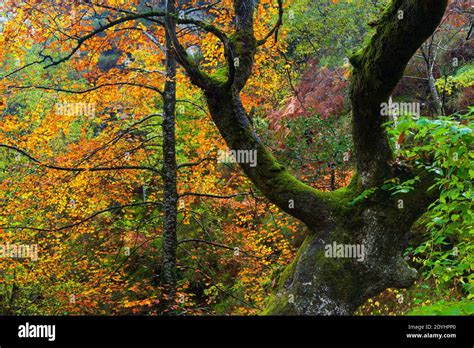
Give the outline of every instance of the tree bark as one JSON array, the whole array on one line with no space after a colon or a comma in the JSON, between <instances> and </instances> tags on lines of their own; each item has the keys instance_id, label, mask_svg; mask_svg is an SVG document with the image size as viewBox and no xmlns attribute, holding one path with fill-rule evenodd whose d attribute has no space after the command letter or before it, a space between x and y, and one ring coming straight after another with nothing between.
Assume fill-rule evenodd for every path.
<instances>
[{"instance_id":1,"label":"tree bark","mask_svg":"<svg viewBox=\"0 0 474 348\"><path fill-rule=\"evenodd\" d=\"M176 268L177 230L177 212L178 196L176 184L177 182L177 175L175 125L176 93L176 71L177 65L172 44L168 33L167 32L166 43L166 79L163 94L163 120L162 124L163 134L163 179L164 189L163 193L164 197L163 202L164 213L163 232L163 283L169 304L173 302L176 292L176 285L177 281ZM176 28L174 20L167 18L167 30L175 34ZM174 0L168 0L166 3L168 13L175 14L175 4Z\"/></svg>"},{"instance_id":2,"label":"tree bark","mask_svg":"<svg viewBox=\"0 0 474 348\"><path fill-rule=\"evenodd\" d=\"M434 76L434 70L436 58L432 51L434 37L432 36L429 44L426 51L423 44L420 49L425 62L426 74L429 88L435 113L437 115L443 115L443 104L439 95L436 85L436 80Z\"/></svg>"},{"instance_id":3,"label":"tree bark","mask_svg":"<svg viewBox=\"0 0 474 348\"><path fill-rule=\"evenodd\" d=\"M295 259L281 274L277 290L270 300L265 314L349 315L368 298L389 287L407 287L414 281L416 274L401 257L403 242L412 225L434 198L425 193L431 182L430 176L392 165L392 152L382 124L388 121L381 116L381 103L386 102L401 77L408 62L417 49L432 33L439 23L447 5L447 0L393 0L377 24L376 32L368 44L351 58L354 69L351 87L354 141L357 173L348 187L331 192L320 192L294 178L268 151L255 132L240 99L240 92L250 76L258 43L254 36L252 19L255 5L254 0L233 0L236 19L234 34L228 40L224 38L225 53L229 64L239 57L237 66L228 65L226 81L205 74L192 64L175 36L172 38L178 54L178 60L190 77L191 81L203 89L212 118L230 149L257 151L257 166L247 163L239 163L243 170L261 192L275 205L305 223L308 228L308 234ZM416 175L420 176L422 182L410 193L393 197L382 189L356 205L351 202L365 190L378 186L386 180L396 177L403 181ZM326 247L334 244L364 247L364 258L345 257L327 257Z\"/></svg>"}]
</instances>

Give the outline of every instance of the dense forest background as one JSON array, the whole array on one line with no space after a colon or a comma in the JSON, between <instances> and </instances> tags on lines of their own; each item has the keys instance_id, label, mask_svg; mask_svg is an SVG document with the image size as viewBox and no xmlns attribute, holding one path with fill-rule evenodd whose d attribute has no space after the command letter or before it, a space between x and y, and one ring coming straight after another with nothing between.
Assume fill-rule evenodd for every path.
<instances>
[{"instance_id":1,"label":"dense forest background","mask_svg":"<svg viewBox=\"0 0 474 348\"><path fill-rule=\"evenodd\" d=\"M3 1L0 8L0 246L17 245L36 246L37 257L21 255L0 258L0 315L75 315L79 314L136 315L257 315L265 309L283 271L294 258L304 239L306 226L274 205L256 188L236 163L225 163L219 155L228 148L212 121L203 95L179 65L172 79L164 27L145 18L104 29L110 22L139 10L162 9L165 4L141 1ZM355 311L358 315L474 314L474 261L472 197L473 164L474 70L473 9L471 1L451 0L438 28L413 56L391 98L392 105L415 106L407 112L390 112L385 123L398 164L427 169L436 179L430 190L439 190L439 196L413 227L405 242L403 258L419 272L416 283L407 289L389 288L368 300ZM296 178L321 191L333 191L346 187L354 173L352 119L349 91L352 68L349 57L367 42L389 1L336 1L294 0L283 2L283 23L257 51L253 71L240 97L252 124L267 148ZM215 1L179 1L178 12L192 20L175 28L190 58L209 74L221 75L225 49L216 36L200 29L193 21L208 21L225 32L233 24L232 0ZM165 272L164 214L170 197L176 198L176 256L174 289L170 291ZM254 28L258 39L265 37L279 17L278 1L259 0ZM411 191L420 181L416 179L387 182L384 187L367 189L352 201L354 205L381 189L397 195ZM175 128L175 142L168 142L164 112L171 79L176 83L175 119L168 130ZM166 152L176 152L175 196L165 195L170 166ZM99 33L82 42L80 38L100 28Z\"/></svg>"}]
</instances>

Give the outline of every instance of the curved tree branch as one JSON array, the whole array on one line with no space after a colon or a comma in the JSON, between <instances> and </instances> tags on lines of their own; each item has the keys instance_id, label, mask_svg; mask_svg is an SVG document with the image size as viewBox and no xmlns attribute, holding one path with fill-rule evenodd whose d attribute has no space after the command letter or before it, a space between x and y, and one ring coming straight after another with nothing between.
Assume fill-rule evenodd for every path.
<instances>
[{"instance_id":1,"label":"curved tree branch","mask_svg":"<svg viewBox=\"0 0 474 348\"><path fill-rule=\"evenodd\" d=\"M138 203L133 203L119 206L115 206L104 209L96 212L89 216L74 223L69 224L58 228L52 229L46 229L29 226L0 226L1 229L25 229L42 232L57 232L77 226L91 220L97 216L103 214L107 212L119 210L119 211L124 208L131 207L141 206L146 205L158 205L162 203L156 202L140 202Z\"/></svg>"},{"instance_id":2,"label":"curved tree branch","mask_svg":"<svg viewBox=\"0 0 474 348\"><path fill-rule=\"evenodd\" d=\"M154 172L161 175L161 172L157 169L152 167L144 166L126 166L102 167L93 167L89 168L79 167L65 167L42 163L41 161L35 158L23 150L13 146L4 144L0 144L0 148L5 148L16 151L26 157L31 161L37 165L45 168L62 171L77 172L93 172L102 171L125 170L146 170Z\"/></svg>"},{"instance_id":3,"label":"curved tree branch","mask_svg":"<svg viewBox=\"0 0 474 348\"><path fill-rule=\"evenodd\" d=\"M55 91L60 92L74 94L84 94L92 92L105 87L118 86L129 86L138 87L151 90L163 95L163 92L157 87L130 82L117 82L113 83L106 83L102 84L89 88L81 90L72 90L59 87L48 86L34 85L17 86L13 85L6 88L13 89L35 89Z\"/></svg>"},{"instance_id":4,"label":"curved tree branch","mask_svg":"<svg viewBox=\"0 0 474 348\"><path fill-rule=\"evenodd\" d=\"M271 30L264 38L257 41L257 45L260 46L265 44L270 37L274 35L275 37L275 42L279 41L278 40L278 35L279 29L283 24L283 12L284 14L283 8L283 4L282 0L278 0L278 19L275 25Z\"/></svg>"},{"instance_id":5,"label":"curved tree branch","mask_svg":"<svg viewBox=\"0 0 474 348\"><path fill-rule=\"evenodd\" d=\"M181 194L180 193L179 197L192 196L200 197L204 197L218 199L228 199L240 196L245 196L249 194L247 193L239 193L228 195L218 195L202 193L185 192Z\"/></svg>"},{"instance_id":6,"label":"curved tree branch","mask_svg":"<svg viewBox=\"0 0 474 348\"><path fill-rule=\"evenodd\" d=\"M421 45L433 32L439 24L447 6L447 0L393 0L382 16L380 20L372 24L376 27L376 32L364 48L352 56L350 60L354 68L351 86L351 96L353 115L353 135L357 167L363 186L368 187L374 186L381 182L385 177L390 176L392 154L383 125L388 120L381 116L381 104L388 101L390 95L402 77L406 66L411 58Z\"/></svg>"}]
</instances>

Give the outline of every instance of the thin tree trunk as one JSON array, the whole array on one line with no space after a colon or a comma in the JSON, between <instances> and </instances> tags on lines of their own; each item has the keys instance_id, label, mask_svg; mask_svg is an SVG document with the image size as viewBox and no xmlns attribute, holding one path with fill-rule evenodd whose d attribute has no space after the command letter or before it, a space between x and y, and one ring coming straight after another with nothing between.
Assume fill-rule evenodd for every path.
<instances>
[{"instance_id":1,"label":"thin tree trunk","mask_svg":"<svg viewBox=\"0 0 474 348\"><path fill-rule=\"evenodd\" d=\"M166 35L166 79L163 96L164 104L163 121L162 125L163 131L163 155L164 159L163 163L164 199L163 248L163 277L165 290L169 303L173 302L176 292L177 275L176 270L177 230L177 211L178 195L176 186L177 176L175 128L176 88L176 60L174 55L173 48L168 35ZM168 0L166 5L168 13L175 13L175 5L174 0ZM169 22L168 30L176 30L175 22L170 19Z\"/></svg>"},{"instance_id":2,"label":"thin tree trunk","mask_svg":"<svg viewBox=\"0 0 474 348\"><path fill-rule=\"evenodd\" d=\"M428 81L430 92L434 105L435 111L438 116L443 114L443 105L436 86L436 80L433 75L433 67L431 67L428 72Z\"/></svg>"},{"instance_id":3,"label":"thin tree trunk","mask_svg":"<svg viewBox=\"0 0 474 348\"><path fill-rule=\"evenodd\" d=\"M422 44L421 48L422 55L425 61L425 65L427 77L428 85L434 106L434 109L437 115L443 115L443 105L436 86L436 80L433 73L435 63L435 59L432 53L431 47L426 51ZM432 45L433 36L431 39L430 46Z\"/></svg>"},{"instance_id":4,"label":"thin tree trunk","mask_svg":"<svg viewBox=\"0 0 474 348\"><path fill-rule=\"evenodd\" d=\"M330 165L330 190L333 191L335 190L336 179L335 176L336 175L335 170L335 166L334 162L331 162Z\"/></svg>"}]
</instances>

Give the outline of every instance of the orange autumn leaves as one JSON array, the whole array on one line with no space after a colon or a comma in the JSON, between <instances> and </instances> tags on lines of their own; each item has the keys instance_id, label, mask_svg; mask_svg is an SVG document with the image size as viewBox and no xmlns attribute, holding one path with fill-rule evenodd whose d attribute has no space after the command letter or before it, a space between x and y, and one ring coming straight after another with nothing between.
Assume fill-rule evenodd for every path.
<instances>
[{"instance_id":1,"label":"orange autumn leaves","mask_svg":"<svg viewBox=\"0 0 474 348\"><path fill-rule=\"evenodd\" d=\"M3 80L0 85L1 95L8 95L1 104L0 142L23 149L42 163L65 168L86 168L146 165L156 169L161 169L161 98L155 89L162 89L164 81L164 33L161 27L145 21L123 23L87 40L67 62L43 70L44 65L67 56L77 44L77 39L99 26L92 18L91 6L81 2L63 2L56 8L45 2L32 2L18 8L16 1L4 1L11 14L1 36L2 72L9 73L47 54L52 56ZM156 275L160 260L161 212L159 203L162 199L161 177L153 172L136 170L84 171L59 171L34 164L24 156L2 150L4 156L0 185L3 198L0 207L1 243L37 243L41 254L37 262L0 259L0 267L7 276L2 280L12 288L19 288L21 301L12 303L8 310L39 314L158 314L163 299ZM224 166L213 159L179 171L178 192L210 193L217 195L246 194L237 198L220 200L189 196L180 199L178 235L180 239L208 239L231 249L202 244L182 244L179 250L179 271L182 276L174 309L186 314L221 313L213 306L222 300L228 313L257 315L273 285L272 280L293 257L303 227L261 197L238 168ZM205 111L205 103L180 69L178 75L177 153L179 163L193 162L215 155L226 146ZM253 75L242 95L246 109L259 108L262 115L276 107L271 96L284 80L275 67L280 61L279 50L286 50L282 41L269 40L257 55ZM190 30L183 32L180 39L188 48L197 45L203 56L199 64L211 74L223 65L222 48L214 36ZM256 25L257 38L264 37L276 21L276 1L266 0L259 2ZM232 17L232 1L224 0L212 11L214 25L229 33ZM57 112L60 103L85 103L94 105L94 115L68 115ZM103 5L138 10L139 1L102 1ZM120 18L124 13L104 11L103 26L107 17ZM110 209L118 206L146 203L143 201L159 204ZM158 116L136 124L154 114ZM50 88L15 88L23 86Z\"/></svg>"}]
</instances>

